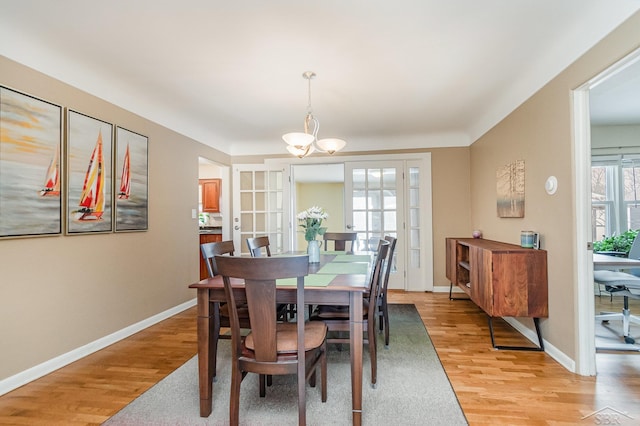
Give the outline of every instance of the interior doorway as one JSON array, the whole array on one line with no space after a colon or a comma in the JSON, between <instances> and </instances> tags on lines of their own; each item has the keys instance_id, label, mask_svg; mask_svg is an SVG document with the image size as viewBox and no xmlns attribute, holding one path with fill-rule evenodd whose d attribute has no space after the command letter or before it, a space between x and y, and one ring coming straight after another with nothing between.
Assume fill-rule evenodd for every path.
<instances>
[{"instance_id":1,"label":"interior doorway","mask_svg":"<svg viewBox=\"0 0 640 426\"><path fill-rule=\"evenodd\" d=\"M576 186L575 197L576 212L577 306L577 326L578 344L576 362L576 372L583 375L593 375L597 374L595 334L595 309L593 276L592 245L595 238L592 220L592 178L591 167L594 148L602 148L593 145L595 135L604 129L595 128L610 126L608 130L615 131L614 127L627 126L637 126L640 130L640 50L629 55L577 89L573 92L574 122L574 153ZM618 141L607 148L618 152L621 148L620 140L612 133L606 138L609 142ZM636 140L636 145L640 147L640 140Z\"/></svg>"}]
</instances>

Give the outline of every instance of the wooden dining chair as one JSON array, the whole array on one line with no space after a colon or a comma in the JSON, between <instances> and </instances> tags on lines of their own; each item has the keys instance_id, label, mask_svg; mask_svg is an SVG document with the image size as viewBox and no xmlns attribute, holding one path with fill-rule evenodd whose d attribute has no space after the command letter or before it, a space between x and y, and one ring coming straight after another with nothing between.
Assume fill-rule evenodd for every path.
<instances>
[{"instance_id":1,"label":"wooden dining chair","mask_svg":"<svg viewBox=\"0 0 640 426\"><path fill-rule=\"evenodd\" d=\"M306 381L314 388L316 381L316 371L319 364L321 371L321 400L326 403L327 395L326 325L317 321L309 322L300 317L296 323L281 323L277 321L276 296L276 279L296 277L296 301L299 306L304 306L304 278L308 273L308 255L301 256L263 257L254 258L217 256L216 262L223 279L227 304L231 307L230 312L232 339L232 361L230 403L230 425L239 425L240 385L247 373L259 373L259 390L261 398L266 395L265 377L269 375L297 374L299 425L306 425ZM240 325L231 278L243 278L250 320L253 326L250 334L243 338L240 332Z\"/></svg>"},{"instance_id":2,"label":"wooden dining chair","mask_svg":"<svg viewBox=\"0 0 640 426\"><path fill-rule=\"evenodd\" d=\"M393 258L397 241L397 238L389 236L385 236L384 239L389 242L389 247L384 267L384 273L380 281L380 287L377 293L377 307L376 311L378 319L380 332L384 331L385 343L385 348L389 348L389 320L387 294L388 283L390 274L393 267Z\"/></svg>"},{"instance_id":3,"label":"wooden dining chair","mask_svg":"<svg viewBox=\"0 0 640 426\"><path fill-rule=\"evenodd\" d=\"M215 242L200 244L201 252L206 264L209 276L212 277L218 275L218 271L215 256L222 255L234 256L234 244L232 240L227 241ZM214 329L212 335L213 348L212 361L213 365L214 379L216 375L217 348L218 339L229 339L232 337L227 334L219 334L222 327L226 328L230 327L229 311L227 303L213 303ZM247 303L241 303L237 310L241 329L251 329L248 311Z\"/></svg>"},{"instance_id":4,"label":"wooden dining chair","mask_svg":"<svg viewBox=\"0 0 640 426\"><path fill-rule=\"evenodd\" d=\"M369 296L363 300L363 328L367 335L363 342L368 345L371 367L371 381L372 387L376 388L377 378L377 343L375 330L375 326L377 303L377 292L379 288L379 282L382 277L382 267L388 253L390 243L385 240L380 240L373 268L370 274L368 288L369 286ZM349 319L350 315L348 306L318 305L314 310L310 318L313 321L322 321L327 325L328 331L332 333L327 339L327 343L349 343L350 340L341 335L336 336L334 332L339 333L350 331Z\"/></svg>"},{"instance_id":5,"label":"wooden dining chair","mask_svg":"<svg viewBox=\"0 0 640 426\"><path fill-rule=\"evenodd\" d=\"M252 257L263 257L263 247L267 257L271 257L270 244L268 236L260 236L262 237L248 238L247 237L246 242Z\"/></svg>"},{"instance_id":6,"label":"wooden dining chair","mask_svg":"<svg viewBox=\"0 0 640 426\"><path fill-rule=\"evenodd\" d=\"M353 253L355 247L357 236L357 232L326 232L323 234L324 246L324 250L327 251L328 249L328 242L333 240L334 244L334 251L346 251L349 253ZM346 249L348 241L350 242L349 246L349 250Z\"/></svg>"}]
</instances>

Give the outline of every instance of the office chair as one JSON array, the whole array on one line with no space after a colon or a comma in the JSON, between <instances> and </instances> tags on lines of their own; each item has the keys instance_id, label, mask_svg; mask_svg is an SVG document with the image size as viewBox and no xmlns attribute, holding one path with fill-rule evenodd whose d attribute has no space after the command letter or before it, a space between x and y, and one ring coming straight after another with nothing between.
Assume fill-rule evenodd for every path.
<instances>
[{"instance_id":1,"label":"office chair","mask_svg":"<svg viewBox=\"0 0 640 426\"><path fill-rule=\"evenodd\" d=\"M630 323L640 324L640 317L630 314L628 298L640 299L640 277L628 273L615 271L603 270L594 270L594 282L599 285L604 285L607 292L614 294L623 296L624 300L624 306L621 313L610 313L604 312L595 316L596 320L600 320L604 322L612 320L622 320L623 326L623 336L626 344L634 344L635 340L630 334Z\"/></svg>"}]
</instances>

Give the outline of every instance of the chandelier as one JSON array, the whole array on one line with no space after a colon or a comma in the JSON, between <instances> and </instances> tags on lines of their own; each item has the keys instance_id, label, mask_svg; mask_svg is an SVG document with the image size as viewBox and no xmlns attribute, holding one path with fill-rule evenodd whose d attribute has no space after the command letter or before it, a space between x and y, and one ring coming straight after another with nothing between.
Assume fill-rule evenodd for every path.
<instances>
[{"instance_id":1,"label":"chandelier","mask_svg":"<svg viewBox=\"0 0 640 426\"><path fill-rule=\"evenodd\" d=\"M282 137L287 144L287 149L290 153L299 158L304 158L317 150L331 154L343 149L347 142L341 139L333 138L318 139L319 121L312 115L311 98L311 79L317 75L313 72L309 71L303 73L302 77L308 81L308 100L307 113L304 120L304 132L293 132L285 134Z\"/></svg>"}]
</instances>

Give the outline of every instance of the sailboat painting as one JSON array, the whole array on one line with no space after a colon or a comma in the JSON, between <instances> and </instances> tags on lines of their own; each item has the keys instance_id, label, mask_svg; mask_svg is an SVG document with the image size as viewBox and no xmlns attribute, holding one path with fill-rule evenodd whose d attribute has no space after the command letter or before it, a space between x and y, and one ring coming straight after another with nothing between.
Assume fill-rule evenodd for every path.
<instances>
[{"instance_id":1,"label":"sailboat painting","mask_svg":"<svg viewBox=\"0 0 640 426\"><path fill-rule=\"evenodd\" d=\"M62 200L60 195L62 130L62 107L0 85L0 238L12 238L62 234Z\"/></svg>"},{"instance_id":2,"label":"sailboat painting","mask_svg":"<svg viewBox=\"0 0 640 426\"><path fill-rule=\"evenodd\" d=\"M112 181L112 145L113 125L75 111L69 110L68 114L67 155L68 159L67 222L67 234L109 232L113 230L111 209Z\"/></svg>"},{"instance_id":3,"label":"sailboat painting","mask_svg":"<svg viewBox=\"0 0 640 426\"><path fill-rule=\"evenodd\" d=\"M121 232L144 231L148 229L148 141L147 137L120 127L116 127L116 176L115 180L118 190L115 200L115 232Z\"/></svg>"}]
</instances>

